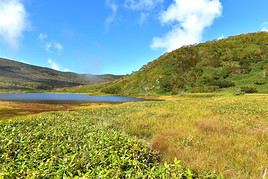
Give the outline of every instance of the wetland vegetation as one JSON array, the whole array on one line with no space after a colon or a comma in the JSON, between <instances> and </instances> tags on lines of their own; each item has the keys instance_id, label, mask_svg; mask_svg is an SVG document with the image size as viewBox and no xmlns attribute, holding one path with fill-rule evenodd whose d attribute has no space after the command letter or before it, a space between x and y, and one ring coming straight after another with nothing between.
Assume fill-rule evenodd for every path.
<instances>
[{"instance_id":1,"label":"wetland vegetation","mask_svg":"<svg viewBox=\"0 0 268 179\"><path fill-rule=\"evenodd\" d=\"M66 104L50 104L31 102L26 103L16 102L0 102L0 178L188 178L266 178L268 167L268 94L268 62L267 45L268 33L263 32L236 36L221 40L183 47L162 56L146 65L138 71L126 76L102 76L107 83L87 81L81 75L59 72L4 60L2 71L6 76L0 77L0 91L5 92L11 89L15 91L38 92L41 84L41 91L63 93L82 93L96 95L114 95L137 96L155 101L130 102L119 104L100 103ZM26 83L24 76L28 74L21 70L20 65L42 79L42 83L31 81ZM60 83L53 81L50 87L50 80L55 78L51 73L59 75ZM21 73L22 79L16 78L14 71Z\"/></svg>"},{"instance_id":2,"label":"wetland vegetation","mask_svg":"<svg viewBox=\"0 0 268 179\"><path fill-rule=\"evenodd\" d=\"M13 177L31 177L35 178L45 176L72 177L76 176L93 177L127 177L131 178L154 177L177 178L181 176L208 178L222 177L231 178L260 178L268 165L267 142L268 137L267 122L268 108L268 95L249 95L235 96L223 94L191 94L193 95L154 97L165 101L149 101L136 103L114 104L85 104L78 106L58 106L59 110L68 108L72 111L42 113L25 117L17 117L1 122L1 153L0 176ZM20 104L2 103L0 111L4 111L3 105L19 109ZM47 106L40 106L36 104L39 109ZM51 109L57 109L54 105ZM24 106L23 110L28 111Z\"/></svg>"}]
</instances>

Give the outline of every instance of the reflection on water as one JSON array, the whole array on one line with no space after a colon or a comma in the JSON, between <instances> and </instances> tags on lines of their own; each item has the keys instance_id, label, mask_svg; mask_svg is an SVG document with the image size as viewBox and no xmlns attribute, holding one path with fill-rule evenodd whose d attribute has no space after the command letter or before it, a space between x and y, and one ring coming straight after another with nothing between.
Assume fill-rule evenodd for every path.
<instances>
[{"instance_id":1,"label":"reflection on water","mask_svg":"<svg viewBox=\"0 0 268 179\"><path fill-rule=\"evenodd\" d=\"M40 102L64 103L71 102L83 103L84 102L101 102L114 103L129 102L144 101L144 99L128 97L118 96L92 96L81 94L61 94L41 93L22 93L18 94L0 94L0 101L16 101L31 102L35 101Z\"/></svg>"}]
</instances>

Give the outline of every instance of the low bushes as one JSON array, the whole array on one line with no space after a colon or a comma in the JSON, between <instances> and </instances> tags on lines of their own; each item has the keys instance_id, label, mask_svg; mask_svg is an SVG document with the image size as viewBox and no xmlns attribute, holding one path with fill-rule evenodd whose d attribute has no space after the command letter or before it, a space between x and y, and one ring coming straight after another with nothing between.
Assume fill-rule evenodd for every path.
<instances>
[{"instance_id":1,"label":"low bushes","mask_svg":"<svg viewBox=\"0 0 268 179\"><path fill-rule=\"evenodd\" d=\"M193 93L201 93L214 92L218 90L220 88L217 86L201 86L197 87L194 87L189 89L188 92Z\"/></svg>"},{"instance_id":2,"label":"low bushes","mask_svg":"<svg viewBox=\"0 0 268 179\"><path fill-rule=\"evenodd\" d=\"M101 92L111 94L119 94L121 91L121 87L117 85L111 85L113 86L109 86L102 89Z\"/></svg>"},{"instance_id":3,"label":"low bushes","mask_svg":"<svg viewBox=\"0 0 268 179\"><path fill-rule=\"evenodd\" d=\"M234 82L225 80L217 80L219 81L214 81L212 84L219 87L220 88L227 88L235 86Z\"/></svg>"},{"instance_id":4,"label":"low bushes","mask_svg":"<svg viewBox=\"0 0 268 179\"><path fill-rule=\"evenodd\" d=\"M171 164L160 164L158 152L152 150L142 142L137 139L118 132L110 128L106 124L104 120L97 118L99 111L93 111L88 112L84 111L76 112L62 112L43 114L15 122L0 123L0 178L72 178L76 177L87 178L190 178L195 178L199 177L206 178L215 178L215 176L209 174L199 175L192 171L183 167L180 162L176 160Z\"/></svg>"},{"instance_id":5,"label":"low bushes","mask_svg":"<svg viewBox=\"0 0 268 179\"><path fill-rule=\"evenodd\" d=\"M257 93L258 92L256 88L252 87L241 87L240 90L241 92L246 93Z\"/></svg>"}]
</instances>

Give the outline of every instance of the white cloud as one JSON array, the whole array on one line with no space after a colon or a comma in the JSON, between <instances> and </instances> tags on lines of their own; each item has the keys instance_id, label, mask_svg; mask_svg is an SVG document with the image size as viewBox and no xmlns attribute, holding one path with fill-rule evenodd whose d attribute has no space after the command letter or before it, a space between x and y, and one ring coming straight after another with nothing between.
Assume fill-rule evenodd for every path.
<instances>
[{"instance_id":1,"label":"white cloud","mask_svg":"<svg viewBox=\"0 0 268 179\"><path fill-rule=\"evenodd\" d=\"M217 38L217 40L221 40L225 38L225 36L223 34Z\"/></svg>"},{"instance_id":2,"label":"white cloud","mask_svg":"<svg viewBox=\"0 0 268 179\"><path fill-rule=\"evenodd\" d=\"M174 0L174 2L169 6L167 10L162 13L160 17L160 21L163 25L167 24L171 24L172 28L167 34L162 37L154 37L150 48L163 48L167 50L167 51L171 51L180 47L201 42L203 33L206 27L211 26L215 19L221 15L222 11L222 6L220 0Z\"/></svg>"},{"instance_id":3,"label":"white cloud","mask_svg":"<svg viewBox=\"0 0 268 179\"><path fill-rule=\"evenodd\" d=\"M67 68L61 68L58 63L54 61L54 60L50 58L50 60L49 58L47 62L48 62L50 68L58 71L70 72L72 71Z\"/></svg>"},{"instance_id":4,"label":"white cloud","mask_svg":"<svg viewBox=\"0 0 268 179\"><path fill-rule=\"evenodd\" d=\"M13 49L17 49L19 46L19 41L23 34L27 29L29 25L28 17L27 14L26 10L24 6L20 0L0 0L0 39L4 40L7 44L7 45Z\"/></svg>"},{"instance_id":5,"label":"white cloud","mask_svg":"<svg viewBox=\"0 0 268 179\"><path fill-rule=\"evenodd\" d=\"M47 34L41 33L40 32L38 39L39 37L39 40L43 41L47 39L48 38Z\"/></svg>"},{"instance_id":6,"label":"white cloud","mask_svg":"<svg viewBox=\"0 0 268 179\"><path fill-rule=\"evenodd\" d=\"M139 11L140 12L140 16L138 21L140 25L144 24L149 17L154 13L156 13L152 11L159 5L165 1L163 0L125 0L124 5L125 8L128 9L135 11Z\"/></svg>"},{"instance_id":7,"label":"white cloud","mask_svg":"<svg viewBox=\"0 0 268 179\"><path fill-rule=\"evenodd\" d=\"M66 72L70 72L72 71L67 68L63 68L65 69L62 71Z\"/></svg>"},{"instance_id":8,"label":"white cloud","mask_svg":"<svg viewBox=\"0 0 268 179\"><path fill-rule=\"evenodd\" d=\"M118 9L118 5L112 0L106 0L106 5L111 9L112 13L106 18L105 22L106 28L109 28L110 24L112 24L114 21L117 14Z\"/></svg>"},{"instance_id":9,"label":"white cloud","mask_svg":"<svg viewBox=\"0 0 268 179\"><path fill-rule=\"evenodd\" d=\"M144 23L147 19L149 17L150 13L146 12L142 12L140 15L139 22L140 25L144 24Z\"/></svg>"},{"instance_id":10,"label":"white cloud","mask_svg":"<svg viewBox=\"0 0 268 179\"><path fill-rule=\"evenodd\" d=\"M24 60L20 60L20 62L27 64L31 64L30 63Z\"/></svg>"},{"instance_id":11,"label":"white cloud","mask_svg":"<svg viewBox=\"0 0 268 179\"><path fill-rule=\"evenodd\" d=\"M124 6L129 9L136 10L148 10L153 8L160 3L161 3L165 0L125 0Z\"/></svg>"},{"instance_id":12,"label":"white cloud","mask_svg":"<svg viewBox=\"0 0 268 179\"><path fill-rule=\"evenodd\" d=\"M49 59L48 60L48 64L51 66L49 67L55 70L59 71L60 69L59 65L55 62L53 61L55 60Z\"/></svg>"},{"instance_id":13,"label":"white cloud","mask_svg":"<svg viewBox=\"0 0 268 179\"><path fill-rule=\"evenodd\" d=\"M264 32L268 32L268 22L264 22L261 26L261 31Z\"/></svg>"},{"instance_id":14,"label":"white cloud","mask_svg":"<svg viewBox=\"0 0 268 179\"><path fill-rule=\"evenodd\" d=\"M38 38L40 41L42 45L47 52L54 52L59 54L57 55L61 55L64 49L64 46L62 45L63 44L57 41L51 41L48 36L48 35L44 33L40 33L38 37Z\"/></svg>"},{"instance_id":15,"label":"white cloud","mask_svg":"<svg viewBox=\"0 0 268 179\"><path fill-rule=\"evenodd\" d=\"M46 51L49 52L53 51L57 51L57 52L60 56L61 54L64 49L63 45L59 42L54 41L52 42L47 42L45 46Z\"/></svg>"},{"instance_id":16,"label":"white cloud","mask_svg":"<svg viewBox=\"0 0 268 179\"><path fill-rule=\"evenodd\" d=\"M117 2L119 1L115 0L106 0L106 4L109 9L111 10L111 14L110 15L106 17L105 22L106 29L108 29L112 23L114 23L115 20L118 13L119 8L124 8L129 10L138 11L140 12L140 16L139 21L138 19L139 24L143 24L147 19L150 15L153 9L158 5L164 2L164 0L121 0L124 2L121 4Z\"/></svg>"},{"instance_id":17,"label":"white cloud","mask_svg":"<svg viewBox=\"0 0 268 179\"><path fill-rule=\"evenodd\" d=\"M268 32L268 27L263 27L261 30L261 31L266 32Z\"/></svg>"}]
</instances>

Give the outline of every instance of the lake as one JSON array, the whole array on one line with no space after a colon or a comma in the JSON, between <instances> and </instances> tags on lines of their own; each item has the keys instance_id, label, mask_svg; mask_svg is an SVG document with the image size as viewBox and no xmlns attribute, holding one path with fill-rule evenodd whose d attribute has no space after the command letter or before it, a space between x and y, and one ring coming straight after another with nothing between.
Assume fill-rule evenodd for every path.
<instances>
[{"instance_id":1,"label":"lake","mask_svg":"<svg viewBox=\"0 0 268 179\"><path fill-rule=\"evenodd\" d=\"M129 97L117 96L91 96L83 94L62 94L42 93L21 93L17 94L9 93L2 93L4 94L0 94L0 101L11 101L32 102L42 102L63 103L78 103L97 102L114 103L131 102L144 101L144 99L138 98Z\"/></svg>"}]
</instances>

